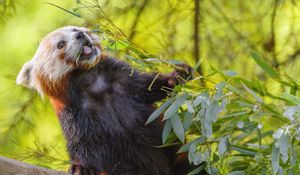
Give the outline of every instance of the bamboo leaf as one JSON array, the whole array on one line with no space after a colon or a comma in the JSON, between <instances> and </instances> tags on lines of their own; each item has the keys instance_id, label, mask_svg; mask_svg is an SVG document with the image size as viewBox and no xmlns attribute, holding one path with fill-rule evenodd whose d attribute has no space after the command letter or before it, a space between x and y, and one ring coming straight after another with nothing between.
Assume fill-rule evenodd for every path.
<instances>
[{"instance_id":1,"label":"bamboo leaf","mask_svg":"<svg viewBox=\"0 0 300 175\"><path fill-rule=\"evenodd\" d=\"M260 55L259 55L255 52L251 51L253 52L250 52L250 54L251 56L258 65L271 77L274 78L279 79L279 74L268 64L262 59Z\"/></svg>"},{"instance_id":2,"label":"bamboo leaf","mask_svg":"<svg viewBox=\"0 0 300 175\"><path fill-rule=\"evenodd\" d=\"M257 102L262 103L263 103L262 97L261 99L253 90L249 88L244 84L242 83L243 86L245 90L253 96Z\"/></svg>"},{"instance_id":3,"label":"bamboo leaf","mask_svg":"<svg viewBox=\"0 0 300 175\"><path fill-rule=\"evenodd\" d=\"M147 124L151 123L153 121L158 118L163 111L172 103L172 100L170 99L168 100L163 104L156 110L151 114L146 123Z\"/></svg>"},{"instance_id":4,"label":"bamboo leaf","mask_svg":"<svg viewBox=\"0 0 300 175\"><path fill-rule=\"evenodd\" d=\"M167 110L165 111L164 116L164 120L168 119L175 115L177 112L179 107L184 103L188 96L189 95L185 93L183 94L182 94L178 96L177 97L177 98Z\"/></svg>"},{"instance_id":5,"label":"bamboo leaf","mask_svg":"<svg viewBox=\"0 0 300 175\"><path fill-rule=\"evenodd\" d=\"M163 145L165 142L166 142L168 137L171 132L172 128L171 121L170 120L166 120L163 131L162 136Z\"/></svg>"},{"instance_id":6,"label":"bamboo leaf","mask_svg":"<svg viewBox=\"0 0 300 175\"><path fill-rule=\"evenodd\" d=\"M197 148L197 144L196 143L192 143L194 144L191 144L188 154L188 158L189 162L195 164L193 165L198 165L205 161L205 159L206 161L209 155L209 153L207 150L205 153L201 153Z\"/></svg>"},{"instance_id":7,"label":"bamboo leaf","mask_svg":"<svg viewBox=\"0 0 300 175\"><path fill-rule=\"evenodd\" d=\"M239 152L249 156L254 157L256 155L256 151L251 149L246 148L238 146L234 146L236 145L232 146L232 149Z\"/></svg>"},{"instance_id":8,"label":"bamboo leaf","mask_svg":"<svg viewBox=\"0 0 300 175\"><path fill-rule=\"evenodd\" d=\"M286 163L289 157L288 152L289 145L288 138L287 134L285 133L283 133L280 138L279 141L279 149L281 156L281 160L285 163Z\"/></svg>"},{"instance_id":9,"label":"bamboo leaf","mask_svg":"<svg viewBox=\"0 0 300 175\"><path fill-rule=\"evenodd\" d=\"M279 148L276 148L275 143L272 148L272 155L271 160L272 158L272 164L273 174L276 174L279 169Z\"/></svg>"},{"instance_id":10,"label":"bamboo leaf","mask_svg":"<svg viewBox=\"0 0 300 175\"><path fill-rule=\"evenodd\" d=\"M203 164L201 165L192 171L187 174L188 175L198 175L203 169L204 171L205 165Z\"/></svg>"},{"instance_id":11,"label":"bamboo leaf","mask_svg":"<svg viewBox=\"0 0 300 175\"><path fill-rule=\"evenodd\" d=\"M191 113L187 111L185 114L183 122L183 126L185 131L187 131L191 125L193 121L193 117Z\"/></svg>"},{"instance_id":12,"label":"bamboo leaf","mask_svg":"<svg viewBox=\"0 0 300 175\"><path fill-rule=\"evenodd\" d=\"M243 171L233 171L229 173L227 174L229 175L243 175L247 174Z\"/></svg>"},{"instance_id":13,"label":"bamboo leaf","mask_svg":"<svg viewBox=\"0 0 300 175\"><path fill-rule=\"evenodd\" d=\"M281 94L281 97L294 104L299 105L300 103L300 98L296 96L289 94L285 92L286 93Z\"/></svg>"},{"instance_id":14,"label":"bamboo leaf","mask_svg":"<svg viewBox=\"0 0 300 175\"><path fill-rule=\"evenodd\" d=\"M199 144L203 144L205 142L205 138L204 137L200 137L196 139L188 143L187 143L180 148L177 153L179 153L188 152L190 148L190 146L194 143Z\"/></svg>"},{"instance_id":15,"label":"bamboo leaf","mask_svg":"<svg viewBox=\"0 0 300 175\"><path fill-rule=\"evenodd\" d=\"M225 137L221 138L221 139L218 146L218 151L221 156L223 156L227 149L228 141L227 137Z\"/></svg>"},{"instance_id":16,"label":"bamboo leaf","mask_svg":"<svg viewBox=\"0 0 300 175\"><path fill-rule=\"evenodd\" d=\"M236 73L238 72L236 72L232 70L227 70L223 72L226 76L232 77L238 74Z\"/></svg>"},{"instance_id":17,"label":"bamboo leaf","mask_svg":"<svg viewBox=\"0 0 300 175\"><path fill-rule=\"evenodd\" d=\"M191 101L186 101L186 103L189 113L193 113L196 111L194 109Z\"/></svg>"},{"instance_id":18,"label":"bamboo leaf","mask_svg":"<svg viewBox=\"0 0 300 175\"><path fill-rule=\"evenodd\" d=\"M173 130L175 134L179 139L180 141L184 143L185 134L182 122L181 123L181 119L180 119L178 114L176 114L171 118L171 122Z\"/></svg>"}]
</instances>

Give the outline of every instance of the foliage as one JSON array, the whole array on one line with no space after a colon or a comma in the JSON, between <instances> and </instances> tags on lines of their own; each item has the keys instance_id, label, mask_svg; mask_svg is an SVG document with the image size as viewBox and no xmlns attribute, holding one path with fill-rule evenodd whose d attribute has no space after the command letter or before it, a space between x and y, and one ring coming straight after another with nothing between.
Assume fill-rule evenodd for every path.
<instances>
[{"instance_id":1,"label":"foliage","mask_svg":"<svg viewBox=\"0 0 300 175\"><path fill-rule=\"evenodd\" d=\"M247 52L248 58L252 58L255 63L265 72L260 73L264 78L252 80L247 79L240 75L235 71L229 70L224 71L212 64L206 74L196 76L194 80L185 85L176 87L167 101L161 104L159 108L149 117L148 123L154 120L164 112L164 118L165 124L162 137L163 146L168 146L181 145L179 152L188 152L189 163L200 166L190 174L201 171L203 168L210 174L297 174L299 165L297 146L300 132L298 124L299 116L299 98L295 96L296 92L299 87L297 80L279 72L276 66L273 68L258 52L251 50L257 48L252 47ZM159 61L165 63L162 59L153 59L153 55L146 54L139 48L130 43L126 36L119 37L115 37L115 32L106 32L110 29L101 30L103 26L100 21L99 29L105 34L109 35L113 38L106 38L108 41L106 47L107 50L112 50L119 54L124 52L125 57L136 63L144 69L149 66L153 68L153 61ZM281 86L282 92L277 95L272 92L273 86L265 86L268 81ZM171 66L175 66L176 61L168 60L167 63ZM284 89L292 89L288 94Z\"/></svg>"},{"instance_id":2,"label":"foliage","mask_svg":"<svg viewBox=\"0 0 300 175\"><path fill-rule=\"evenodd\" d=\"M299 26L295 21L299 6L296 1L245 1L241 2L233 1L200 1L200 14L194 12L194 1L168 1L146 0L137 2L129 0L122 2L118 0L104 1L89 0L91 1L77 1L73 8L66 8L53 3L52 5L82 21L101 36L103 49L120 58L130 62L137 68L147 71L163 71L171 70L179 62L187 62L194 67L197 72L194 79L184 85L179 85L170 93L170 97L158 105L158 109L149 117L147 123L153 122L160 114L164 113L164 125L161 147L179 145L178 153L187 152L190 163L199 167L189 174L195 174L204 169L210 174L299 174L299 156L300 152L298 148L300 136L300 98L296 95L300 86L297 67L299 63L297 59L299 55ZM47 163L46 159L59 159L54 150L47 152L52 149L53 145L36 143L35 153L40 153L44 160L39 159L43 166L57 167ZM200 41L200 60L194 53L193 42L197 36L193 35L195 24L189 24L195 15L200 15L200 27L199 33ZM27 127L41 121L35 121L25 115L17 115L12 117L15 121L12 126L22 124ZM38 109L35 113L49 108L39 108L40 100L32 105ZM18 138L14 132L9 132L11 138ZM57 162L63 163L65 159L63 155ZM39 114L26 112L35 116ZM28 100L34 99L29 95ZM157 14L158 7L161 13Z\"/></svg>"},{"instance_id":3,"label":"foliage","mask_svg":"<svg viewBox=\"0 0 300 175\"><path fill-rule=\"evenodd\" d=\"M298 157L299 151L297 148L299 136L299 107L297 103L298 97L289 94L285 94L286 98L269 94L269 89L263 85L263 81L253 83L237 75L227 74L219 70L214 70L214 76L221 75L224 81L216 83L212 88L197 89L197 85L190 83L186 86L178 87L171 98L173 102L167 107L164 114L166 122L165 129L171 127L164 136L163 141L167 146L176 141L179 145L183 144L179 152L188 152L190 163L197 165L206 164L200 168L204 168L210 174L269 174L273 173L286 174L298 174L298 170L299 162ZM263 98L271 98L275 102L267 104ZM213 76L206 77L203 78L212 80ZM183 142L184 132L187 138ZM176 125L173 125L173 120L176 120ZM183 143L178 143L176 137ZM171 120L172 125L170 127L169 120ZM296 105L288 107L284 105ZM171 129L175 132L170 134ZM275 122L277 126L271 125ZM181 94L185 94L183 99ZM163 105L170 102L166 101Z\"/></svg>"},{"instance_id":4,"label":"foliage","mask_svg":"<svg viewBox=\"0 0 300 175\"><path fill-rule=\"evenodd\" d=\"M0 3L0 13L2 17L3 18L0 18L1 19L0 22L3 22L4 18L10 15L11 15L11 12L12 14L15 8L14 0L1 0Z\"/></svg>"}]
</instances>

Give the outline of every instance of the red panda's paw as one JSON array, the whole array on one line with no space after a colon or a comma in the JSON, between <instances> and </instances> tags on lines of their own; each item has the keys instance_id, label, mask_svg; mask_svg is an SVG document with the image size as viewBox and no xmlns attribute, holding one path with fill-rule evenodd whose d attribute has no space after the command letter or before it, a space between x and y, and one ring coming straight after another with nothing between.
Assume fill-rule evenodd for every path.
<instances>
[{"instance_id":1,"label":"red panda's paw","mask_svg":"<svg viewBox=\"0 0 300 175\"><path fill-rule=\"evenodd\" d=\"M193 77L194 71L192 67L187 64L183 63L181 64L177 64L175 69L170 75L170 77L168 81L168 85L171 87L173 87L178 84L178 83L183 84L187 81L192 79Z\"/></svg>"},{"instance_id":2,"label":"red panda's paw","mask_svg":"<svg viewBox=\"0 0 300 175\"><path fill-rule=\"evenodd\" d=\"M74 164L69 168L69 173L73 175L98 175L97 170L93 168L84 167L80 165Z\"/></svg>"}]
</instances>

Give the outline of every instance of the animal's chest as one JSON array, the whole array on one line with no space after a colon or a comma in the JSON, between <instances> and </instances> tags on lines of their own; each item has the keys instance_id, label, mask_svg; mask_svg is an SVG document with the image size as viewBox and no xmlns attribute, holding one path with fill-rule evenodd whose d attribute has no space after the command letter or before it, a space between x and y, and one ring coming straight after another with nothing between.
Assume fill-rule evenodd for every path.
<instances>
[{"instance_id":1,"label":"animal's chest","mask_svg":"<svg viewBox=\"0 0 300 175\"><path fill-rule=\"evenodd\" d=\"M87 93L90 97L95 98L99 98L104 96L102 95L114 95L118 94L121 95L125 93L127 77L122 74L118 74L112 71L97 70L93 70L82 77L79 83L79 87L81 92Z\"/></svg>"},{"instance_id":2,"label":"animal's chest","mask_svg":"<svg viewBox=\"0 0 300 175\"><path fill-rule=\"evenodd\" d=\"M112 85L113 83L111 77L107 77L106 75L102 74L91 73L91 74L84 77L83 78L80 83L80 91L83 92L88 93L89 95L97 97L98 96L104 93L106 93L112 90Z\"/></svg>"},{"instance_id":3,"label":"animal's chest","mask_svg":"<svg viewBox=\"0 0 300 175\"><path fill-rule=\"evenodd\" d=\"M126 80L120 76L115 75L113 72L101 71L93 71L83 76L79 82L79 90L80 96L79 100L81 104L80 103L80 108L89 112L95 112L100 113L106 112L115 113L114 111L110 111L110 108L114 108L119 107L121 101L127 101L128 96L126 92Z\"/></svg>"}]
</instances>

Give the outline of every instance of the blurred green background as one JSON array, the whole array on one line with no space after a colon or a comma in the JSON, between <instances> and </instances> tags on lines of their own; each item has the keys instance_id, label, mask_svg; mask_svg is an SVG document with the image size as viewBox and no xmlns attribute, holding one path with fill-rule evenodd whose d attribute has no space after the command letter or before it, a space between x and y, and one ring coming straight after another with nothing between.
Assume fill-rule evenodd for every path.
<instances>
[{"instance_id":1,"label":"blurred green background","mask_svg":"<svg viewBox=\"0 0 300 175\"><path fill-rule=\"evenodd\" d=\"M265 62L272 66L275 71L282 75L288 75L295 81L300 81L299 73L300 39L300 2L293 0L199 0L199 4L192 0L167 0L163 1L157 0L93 0L87 1L63 0L47 0L63 9L61 9L39 0L0 0L0 102L0 155L15 158L27 162L56 169L68 169L68 158L65 148L65 142L60 129L59 123L46 97L41 99L35 92L16 86L15 81L16 76L22 65L33 56L40 40L47 33L59 27L70 25L78 25L100 30L99 36L103 41L104 50L125 60L124 49L128 45L127 41L132 41L135 47L152 56L165 60L180 60L195 66L197 62L202 61L197 76L207 75L212 72L211 64L223 70L234 70L239 76L255 83L259 81L271 94L277 95L290 89L282 85L277 81L265 75L263 71L248 54L253 50L261 55ZM266 97L266 103L273 107L273 99ZM214 81L218 81L222 77L214 77ZM114 44L117 48L115 51L110 46ZM210 86L208 81L205 86Z\"/></svg>"},{"instance_id":2,"label":"blurred green background","mask_svg":"<svg viewBox=\"0 0 300 175\"><path fill-rule=\"evenodd\" d=\"M22 65L33 56L42 37L49 32L59 27L66 25L81 25L83 21L54 7L47 4L43 1L37 0L23 1L0 1L2 7L5 3L9 3L2 15L0 27L0 39L1 43L0 56L0 61L2 66L1 71L0 81L0 155L10 157L31 163L47 167L49 166L56 169L66 169L68 162L68 158L65 149L65 145L59 123L53 111L46 98L40 98L35 92L31 92L15 85L15 80L16 76ZM71 8L77 2L71 1L63 1L57 0L52 2L67 8Z\"/></svg>"}]
</instances>

